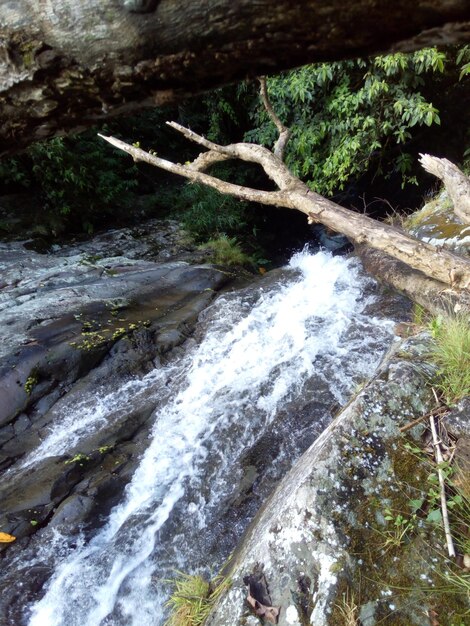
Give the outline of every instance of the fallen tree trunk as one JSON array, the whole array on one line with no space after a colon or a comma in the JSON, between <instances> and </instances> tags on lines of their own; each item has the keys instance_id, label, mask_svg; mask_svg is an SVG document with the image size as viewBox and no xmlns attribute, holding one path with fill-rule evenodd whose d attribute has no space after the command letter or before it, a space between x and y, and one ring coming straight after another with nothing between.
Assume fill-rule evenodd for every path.
<instances>
[{"instance_id":1,"label":"fallen tree trunk","mask_svg":"<svg viewBox=\"0 0 470 626\"><path fill-rule=\"evenodd\" d=\"M195 0L187 3L170 0L19 0L0 4L0 154L10 153L40 139L72 129L80 129L115 115L178 100L224 84L317 61L330 61L398 50L415 50L425 46L457 44L470 40L468 0L416 0L411 4L406 0L337 0L329 4L321 0L256 0Z\"/></svg>"},{"instance_id":2,"label":"fallen tree trunk","mask_svg":"<svg viewBox=\"0 0 470 626\"><path fill-rule=\"evenodd\" d=\"M193 162L183 165L168 161L112 137L100 136L114 146L128 153L137 161L143 161L160 168L214 188L220 192L263 204L294 209L305 213L310 223L319 222L345 235L357 244L366 245L383 251L413 268L451 288L470 290L470 261L451 253L420 241L391 226L344 208L311 191L308 187L292 174L282 160L264 147L248 143L242 143L220 146L175 123L168 123L189 139L209 149ZM229 159L239 159L260 164L266 173L277 185L278 191L268 192L232 184L205 173L205 169L216 162Z\"/></svg>"},{"instance_id":3,"label":"fallen tree trunk","mask_svg":"<svg viewBox=\"0 0 470 626\"><path fill-rule=\"evenodd\" d=\"M392 287L426 309L433 315L447 315L451 313L456 313L470 315L470 291L455 290L443 283L429 277L382 251L358 244L354 250L359 257L366 271L380 281Z\"/></svg>"},{"instance_id":4,"label":"fallen tree trunk","mask_svg":"<svg viewBox=\"0 0 470 626\"><path fill-rule=\"evenodd\" d=\"M448 193L453 204L453 209L456 215L465 223L470 224L470 180L455 164L444 158L440 158L426 154L420 154L420 162L424 169L428 172L439 178L443 183Z\"/></svg>"}]
</instances>

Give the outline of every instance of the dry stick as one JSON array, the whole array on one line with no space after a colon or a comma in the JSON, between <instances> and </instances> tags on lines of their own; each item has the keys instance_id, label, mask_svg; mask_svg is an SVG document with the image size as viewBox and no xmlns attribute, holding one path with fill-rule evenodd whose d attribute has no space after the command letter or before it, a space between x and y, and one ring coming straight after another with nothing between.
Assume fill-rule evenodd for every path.
<instances>
[{"instance_id":1,"label":"dry stick","mask_svg":"<svg viewBox=\"0 0 470 626\"><path fill-rule=\"evenodd\" d=\"M442 469L443 459L440 448L440 441L438 438L433 416L431 414L430 418L430 422L436 461L440 488L441 508L442 516L448 551L450 557L455 557L456 555L452 537L451 535L449 522L447 505L445 491L445 481Z\"/></svg>"},{"instance_id":2,"label":"dry stick","mask_svg":"<svg viewBox=\"0 0 470 626\"><path fill-rule=\"evenodd\" d=\"M286 147L291 135L291 130L285 126L275 112L273 108L268 94L266 76L259 77L260 87L260 94L264 108L277 128L279 136L273 148L273 152L282 162L284 159L284 154Z\"/></svg>"},{"instance_id":3,"label":"dry stick","mask_svg":"<svg viewBox=\"0 0 470 626\"><path fill-rule=\"evenodd\" d=\"M440 407L429 412L421 416L399 428L400 432L406 432L423 421L431 416L437 416L442 414L448 411L447 407Z\"/></svg>"}]
</instances>

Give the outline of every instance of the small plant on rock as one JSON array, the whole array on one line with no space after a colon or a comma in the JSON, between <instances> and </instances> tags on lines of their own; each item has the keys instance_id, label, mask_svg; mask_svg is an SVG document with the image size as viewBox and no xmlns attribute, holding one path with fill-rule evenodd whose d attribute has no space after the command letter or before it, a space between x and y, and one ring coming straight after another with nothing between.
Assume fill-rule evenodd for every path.
<instances>
[{"instance_id":1,"label":"small plant on rock","mask_svg":"<svg viewBox=\"0 0 470 626\"><path fill-rule=\"evenodd\" d=\"M170 615L164 626L198 626L202 625L208 616L216 600L229 585L229 581L221 576L219 576L209 582L199 575L190 575L183 572L178 572L178 578L169 581L173 587L173 591L166 605L170 610Z\"/></svg>"},{"instance_id":2,"label":"small plant on rock","mask_svg":"<svg viewBox=\"0 0 470 626\"><path fill-rule=\"evenodd\" d=\"M431 356L440 368L438 380L435 385L441 392L448 403L453 403L465 396L470 394L470 320L465 315L456 315L443 318L435 318L429 325L435 341L435 347Z\"/></svg>"},{"instance_id":3,"label":"small plant on rock","mask_svg":"<svg viewBox=\"0 0 470 626\"><path fill-rule=\"evenodd\" d=\"M384 510L384 518L389 524L387 530L383 532L384 540L383 548L387 550L392 548L401 546L409 535L415 531L417 524L417 515L414 513L407 517L406 517L401 514L395 514L388 508Z\"/></svg>"},{"instance_id":4,"label":"small plant on rock","mask_svg":"<svg viewBox=\"0 0 470 626\"><path fill-rule=\"evenodd\" d=\"M235 237L230 238L225 235L222 235L218 237L210 240L205 244L201 245L199 249L211 251L212 255L212 259L214 263L224 265L252 265L252 259L242 251Z\"/></svg>"},{"instance_id":5,"label":"small plant on rock","mask_svg":"<svg viewBox=\"0 0 470 626\"><path fill-rule=\"evenodd\" d=\"M28 377L25 383L24 388L27 395L31 395L33 389L36 385L38 382L38 378L37 374L33 371Z\"/></svg>"},{"instance_id":6,"label":"small plant on rock","mask_svg":"<svg viewBox=\"0 0 470 626\"><path fill-rule=\"evenodd\" d=\"M359 622L358 617L359 608L357 604L354 592L348 589L343 594L341 600L335 605L343 621L343 626L358 626Z\"/></svg>"}]
</instances>

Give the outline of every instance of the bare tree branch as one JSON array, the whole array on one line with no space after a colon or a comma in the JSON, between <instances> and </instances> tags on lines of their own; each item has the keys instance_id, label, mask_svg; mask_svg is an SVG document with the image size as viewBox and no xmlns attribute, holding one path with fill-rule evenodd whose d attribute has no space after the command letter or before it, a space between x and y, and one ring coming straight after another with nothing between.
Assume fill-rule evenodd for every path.
<instances>
[{"instance_id":1,"label":"bare tree branch","mask_svg":"<svg viewBox=\"0 0 470 626\"><path fill-rule=\"evenodd\" d=\"M208 152L202 153L190 164L190 168L194 170L202 172L206 171L209 167L219 162L225 161L231 158L215 151L211 150Z\"/></svg>"},{"instance_id":2,"label":"bare tree branch","mask_svg":"<svg viewBox=\"0 0 470 626\"><path fill-rule=\"evenodd\" d=\"M273 148L273 152L280 160L284 161L284 155L291 133L290 129L283 124L275 112L270 101L267 89L267 85L266 76L259 77L260 87L260 94L264 107L277 128L279 133L279 137L275 143Z\"/></svg>"},{"instance_id":3,"label":"bare tree branch","mask_svg":"<svg viewBox=\"0 0 470 626\"><path fill-rule=\"evenodd\" d=\"M248 162L256 163L261 165L267 174L276 184L280 190L292 189L302 183L298 178L294 176L283 162L269 150L259 145L245 142L232 144L225 146L221 146L210 141L191 130L186 128L175 122L167 122L167 124L182 134L188 139L205 147L209 150L225 155L227 158L238 159Z\"/></svg>"},{"instance_id":4,"label":"bare tree branch","mask_svg":"<svg viewBox=\"0 0 470 626\"><path fill-rule=\"evenodd\" d=\"M420 162L423 168L428 172L439 178L443 183L452 201L455 214L464 222L470 224L470 180L455 164L444 158L440 158L427 154L420 154Z\"/></svg>"},{"instance_id":5,"label":"bare tree branch","mask_svg":"<svg viewBox=\"0 0 470 626\"><path fill-rule=\"evenodd\" d=\"M383 251L442 283L443 289L447 287L470 290L470 261L464 258L416 239L389 225L344 208L311 191L304 183L290 173L287 167L280 159L267 149L254 144L242 143L220 146L175 123L170 123L171 126L193 141L208 148L210 152L229 158L239 158L245 161L258 163L278 186L280 191L267 192L229 183L199 171L206 155L200 155L194 162L187 165L175 164L111 137L100 136L111 144L128 153L137 161L143 161L165 170L185 177L193 181L208 185L222 193L233 195L241 199L268 205L295 209L306 214L310 221L320 222L332 229L345 235L358 244L364 244ZM210 163L217 162L218 157L210 156L205 159Z\"/></svg>"},{"instance_id":6,"label":"bare tree branch","mask_svg":"<svg viewBox=\"0 0 470 626\"><path fill-rule=\"evenodd\" d=\"M226 182L192 168L190 164L186 165L176 164L128 144L118 139L99 134L97 135L112 145L122 150L132 156L135 161L142 161L164 170L184 177L193 182L199 182L215 189L223 193L233 195L241 199L273 206L282 206L290 209L289 201L284 192L280 191L268 192L258 190Z\"/></svg>"}]
</instances>

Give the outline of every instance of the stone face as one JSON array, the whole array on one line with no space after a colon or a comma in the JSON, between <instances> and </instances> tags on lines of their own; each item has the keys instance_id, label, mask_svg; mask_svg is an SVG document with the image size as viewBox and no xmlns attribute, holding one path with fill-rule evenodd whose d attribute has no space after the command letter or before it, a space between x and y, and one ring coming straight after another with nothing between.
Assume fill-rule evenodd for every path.
<instances>
[{"instance_id":1,"label":"stone face","mask_svg":"<svg viewBox=\"0 0 470 626\"><path fill-rule=\"evenodd\" d=\"M421 210L415 213L410 217L408 226L411 234L420 239L426 242L436 246L445 248L466 256L470 256L470 225L464 223L458 218L454 212L452 202L447 191L443 190L434 198L425 204Z\"/></svg>"},{"instance_id":2,"label":"stone face","mask_svg":"<svg viewBox=\"0 0 470 626\"><path fill-rule=\"evenodd\" d=\"M457 440L455 451L455 457L454 459L456 471L454 479L455 484L461 489L462 493L466 495L467 498L470 498L470 437L462 437Z\"/></svg>"},{"instance_id":3,"label":"stone face","mask_svg":"<svg viewBox=\"0 0 470 626\"><path fill-rule=\"evenodd\" d=\"M429 338L424 335L403 342L395 347L374 378L338 416L300 459L261 509L225 571L234 583L217 604L208 621L209 626L234 626L243 624L248 612L243 578L261 568L265 576L273 605L282 607L279 622L280 626L296 624L339 625L332 615L345 580L351 580L361 569L361 559L357 554L357 538L363 530L374 525L381 508L372 503L382 499L382 509L388 505L391 483L397 470L393 457L400 454L398 427L424 413L432 406L433 398L423 382L430 371L419 365L419 354L425 351ZM400 615L409 624L422 624L404 605ZM382 599L379 593L372 606L372 614L380 615Z\"/></svg>"},{"instance_id":4,"label":"stone face","mask_svg":"<svg viewBox=\"0 0 470 626\"><path fill-rule=\"evenodd\" d=\"M143 399L137 408L120 411L117 405L115 418L82 438L79 448L72 446L57 457L49 455L39 460L33 471L28 466L17 470L18 461L40 445L60 414L60 403L70 398L78 404L98 386L110 381L128 380L129 376L142 375L155 367L156 354L169 359L174 348L183 344L190 335L200 313L231 278L226 272L208 265L194 265L168 256L168 247L179 253L190 254L191 244L181 242L185 236L176 222L152 220L144 227L109 231L86 242L58 247L47 255L28 250L20 243L0 244L0 264L3 282L0 291L0 322L2 326L2 340L0 348L0 470L11 468L8 480L0 484L0 529L14 533L20 543L47 523L72 533L80 526L99 524L119 498L134 469L146 435L147 422L155 406L151 397Z\"/></svg>"},{"instance_id":5,"label":"stone face","mask_svg":"<svg viewBox=\"0 0 470 626\"><path fill-rule=\"evenodd\" d=\"M470 438L470 398L466 397L461 400L457 404L445 417L445 424L447 429L452 435L458 439L462 437Z\"/></svg>"},{"instance_id":6,"label":"stone face","mask_svg":"<svg viewBox=\"0 0 470 626\"><path fill-rule=\"evenodd\" d=\"M46 256L24 248L21 243L0 244L0 267L3 283L0 295L0 322L2 326L2 342L0 348L0 427L10 424L20 412L32 406L47 410L47 397L93 369L114 346L122 345L122 338L134 339L115 353L114 363L122 369L153 358L155 350L144 347L158 345L157 352L166 353L186 339L200 312L230 277L224 272L208 266L194 266L182 261L168 261L164 242L180 251L185 250L178 242L182 237L176 223L152 221L143 234L139 228L108 232L82 244L65 246ZM27 429L26 417L13 424L16 437ZM20 444L12 441L10 449L20 449Z\"/></svg>"},{"instance_id":7,"label":"stone face","mask_svg":"<svg viewBox=\"0 0 470 626\"><path fill-rule=\"evenodd\" d=\"M169 0L151 4L156 8L147 14L129 10L129 4L138 5L142 0L81 0L58 0L46 8L34 0L3 3L1 20L0 71L0 117L4 122L0 131L0 153L6 153L67 129L83 128L108 117L183 99L202 90L316 61L335 60L400 49L409 50L432 45L458 44L469 40L468 5L467 0L416 0L412 5L406 0L349 1L340 0L327 4L320 0L285 1L216 0L181 3Z\"/></svg>"}]
</instances>

